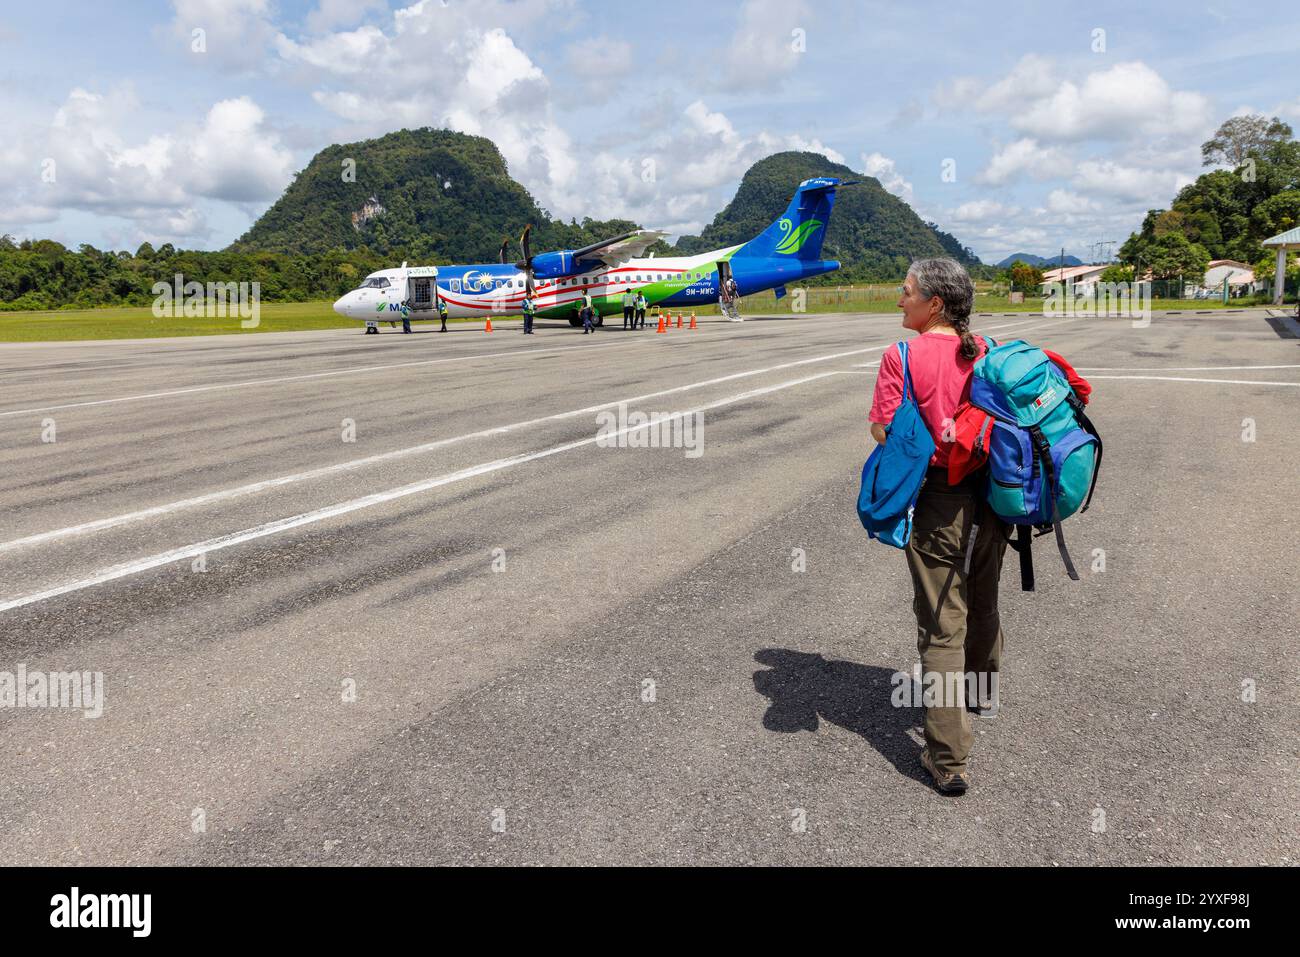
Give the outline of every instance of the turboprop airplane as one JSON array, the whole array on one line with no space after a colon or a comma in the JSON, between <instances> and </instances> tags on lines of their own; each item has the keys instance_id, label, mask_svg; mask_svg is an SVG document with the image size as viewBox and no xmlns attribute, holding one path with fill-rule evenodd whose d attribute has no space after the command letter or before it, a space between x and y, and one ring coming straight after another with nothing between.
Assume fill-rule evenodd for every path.
<instances>
[{"instance_id":1,"label":"turboprop airplane","mask_svg":"<svg viewBox=\"0 0 1300 957\"><path fill-rule=\"evenodd\" d=\"M366 333L377 333L380 322L438 318L439 303L445 303L450 317L489 317L519 315L525 294L532 294L537 319L567 319L572 326L582 325L578 312L585 294L590 294L599 325L607 314L621 314L623 295L628 288L645 296L648 307L689 308L718 303L727 279L734 279L739 296L774 288L778 299L785 295L785 284L839 269L840 262L819 258L837 188L854 184L820 176L800 183L785 213L751 241L695 255L659 258L642 256L666 232L641 229L578 249L531 254L528 226L520 240L524 259L513 264L506 261L508 242L502 245L499 264L399 267L372 272L359 286L333 303L337 313L366 323Z\"/></svg>"}]
</instances>

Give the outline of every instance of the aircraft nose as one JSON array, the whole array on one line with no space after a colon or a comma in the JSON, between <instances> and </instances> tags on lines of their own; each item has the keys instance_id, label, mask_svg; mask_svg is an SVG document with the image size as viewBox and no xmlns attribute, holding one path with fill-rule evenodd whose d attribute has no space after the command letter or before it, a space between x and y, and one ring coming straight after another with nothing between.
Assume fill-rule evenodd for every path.
<instances>
[{"instance_id":1,"label":"aircraft nose","mask_svg":"<svg viewBox=\"0 0 1300 957\"><path fill-rule=\"evenodd\" d=\"M348 316L347 302L351 294L347 294L335 301L333 305L334 311L343 316Z\"/></svg>"}]
</instances>

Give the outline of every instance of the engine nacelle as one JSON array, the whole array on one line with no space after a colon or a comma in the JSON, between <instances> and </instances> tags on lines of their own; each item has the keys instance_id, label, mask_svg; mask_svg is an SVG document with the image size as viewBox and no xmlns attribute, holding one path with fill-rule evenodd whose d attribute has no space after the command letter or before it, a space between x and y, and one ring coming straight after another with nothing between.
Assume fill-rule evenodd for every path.
<instances>
[{"instance_id":1,"label":"engine nacelle","mask_svg":"<svg viewBox=\"0 0 1300 957\"><path fill-rule=\"evenodd\" d=\"M547 279L565 277L573 274L579 270L573 256L573 250L563 250L545 253L533 257L532 263L534 277L540 279Z\"/></svg>"}]
</instances>

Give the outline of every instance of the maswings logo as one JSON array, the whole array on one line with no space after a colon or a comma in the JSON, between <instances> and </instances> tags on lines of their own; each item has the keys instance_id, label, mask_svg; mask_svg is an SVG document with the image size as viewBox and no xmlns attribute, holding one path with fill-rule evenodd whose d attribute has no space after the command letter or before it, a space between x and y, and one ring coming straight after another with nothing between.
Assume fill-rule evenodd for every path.
<instances>
[{"instance_id":1,"label":"maswings logo","mask_svg":"<svg viewBox=\"0 0 1300 957\"><path fill-rule=\"evenodd\" d=\"M775 249L776 254L792 254L797 252L807 241L815 230L823 225L822 221L816 220L810 220L801 224L796 229L791 219L787 217L781 219L778 225L784 236Z\"/></svg>"}]
</instances>

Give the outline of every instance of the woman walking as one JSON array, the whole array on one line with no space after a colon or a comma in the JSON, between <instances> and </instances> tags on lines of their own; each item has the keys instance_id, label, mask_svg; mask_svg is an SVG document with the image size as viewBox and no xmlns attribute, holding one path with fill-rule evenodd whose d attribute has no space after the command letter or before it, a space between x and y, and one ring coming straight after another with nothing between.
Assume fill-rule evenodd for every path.
<instances>
[{"instance_id":1,"label":"woman walking","mask_svg":"<svg viewBox=\"0 0 1300 957\"><path fill-rule=\"evenodd\" d=\"M954 485L947 483L947 464L953 438L952 420L960 404L969 397L972 368L987 346L968 330L974 294L973 284L965 269L953 259L922 259L911 264L898 305L903 312L903 327L917 334L908 343L908 362L916 403L936 447L914 512L911 539L905 550L913 585L925 703L923 765L943 794L963 794L971 781L966 767L974 737L967 708L989 718L997 711L997 681L1003 641L998 609L998 585L1009 529L992 511L982 495L982 470ZM902 360L897 346L891 346L882 356L870 414L872 436L879 444L886 441L885 429L900 404L903 388ZM973 689L981 690L977 708Z\"/></svg>"}]
</instances>

